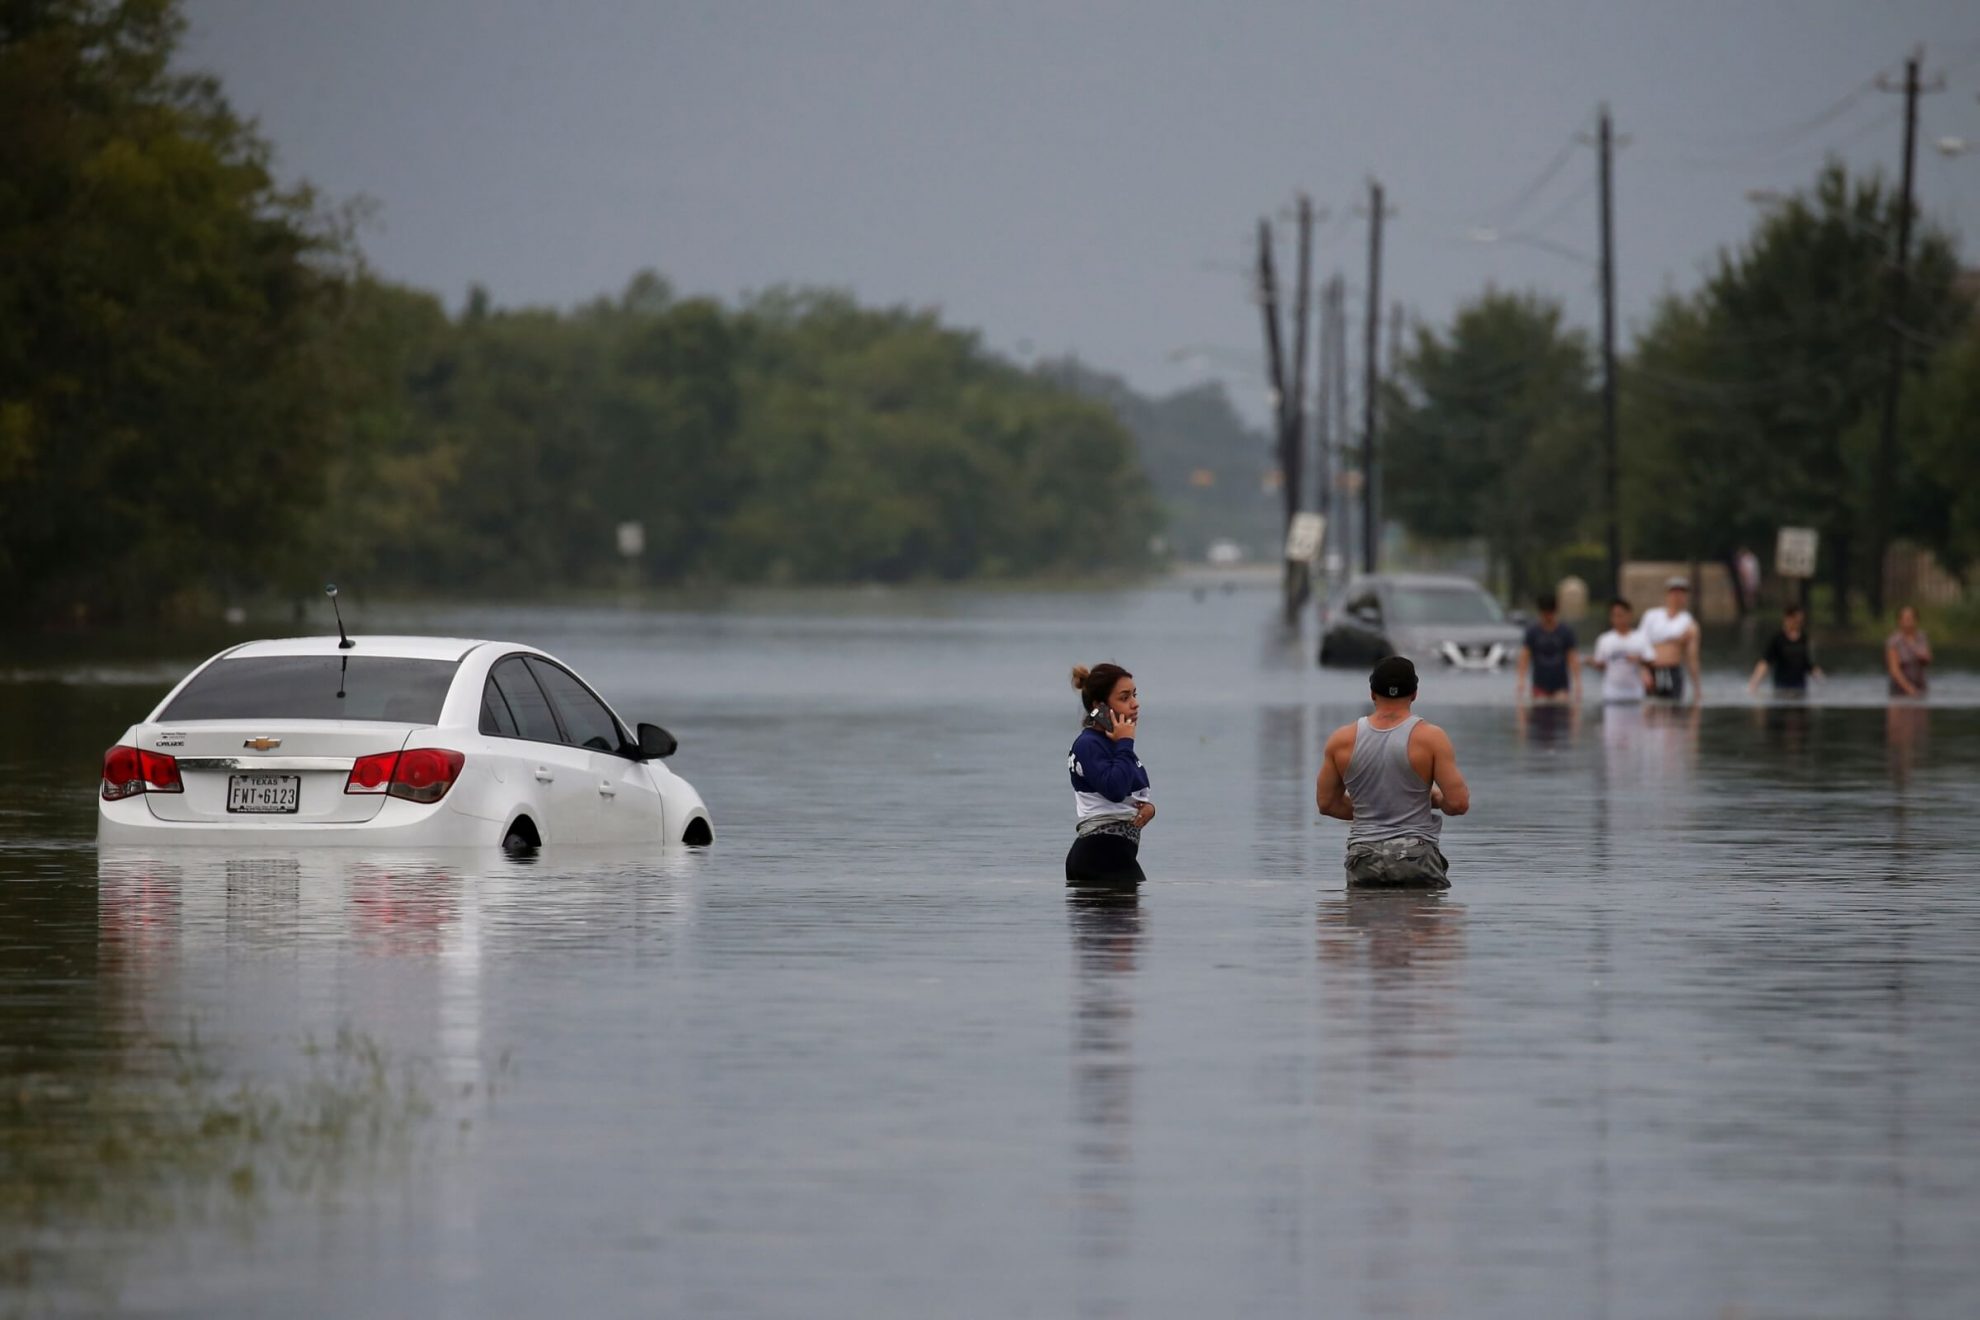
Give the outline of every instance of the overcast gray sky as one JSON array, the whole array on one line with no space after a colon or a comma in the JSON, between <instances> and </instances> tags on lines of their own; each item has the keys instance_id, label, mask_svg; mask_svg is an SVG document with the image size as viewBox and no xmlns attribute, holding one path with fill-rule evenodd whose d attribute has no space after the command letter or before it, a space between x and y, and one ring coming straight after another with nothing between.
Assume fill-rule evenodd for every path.
<instances>
[{"instance_id":1,"label":"overcast gray sky","mask_svg":"<svg viewBox=\"0 0 1980 1320\"><path fill-rule=\"evenodd\" d=\"M1467 229L1491 224L1593 255L1596 245L1595 154L1580 146L1524 205L1508 210L1608 100L1629 145L1617 156L1619 288L1625 323L1642 318L1661 288L1691 286L1716 246L1739 239L1755 214L1748 190L1805 185L1828 150L1896 170L1903 99L1871 85L1920 43L1948 90L1922 100L1919 196L1930 215L1980 246L1980 153L1952 160L1931 148L1940 135L1980 136L1980 7L1971 0L1651 0L1623 5L1467 0L1276 3L858 0L819 3L467 0L191 0L187 64L219 73L239 109L259 118L286 174L381 204L365 248L383 273L439 291L456 307L470 282L486 283L500 304L574 304L655 266L682 290L728 297L782 283L838 285L869 301L935 306L1003 351L1074 352L1149 389L1171 389L1222 370L1258 416L1258 319L1243 282L1256 220L1306 190L1335 217L1321 229L1320 271L1344 270L1358 298L1365 264L1365 179L1379 176L1397 210L1386 236L1385 296L1434 321L1489 282L1556 291L1583 324L1595 323L1593 270L1537 245L1469 242Z\"/></svg>"}]
</instances>

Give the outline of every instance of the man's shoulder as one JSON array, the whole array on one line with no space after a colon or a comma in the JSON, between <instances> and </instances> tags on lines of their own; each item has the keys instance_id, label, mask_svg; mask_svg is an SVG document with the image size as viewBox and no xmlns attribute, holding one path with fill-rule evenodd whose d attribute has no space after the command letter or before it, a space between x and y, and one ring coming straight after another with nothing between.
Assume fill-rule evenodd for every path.
<instances>
[{"instance_id":1,"label":"man's shoulder","mask_svg":"<svg viewBox=\"0 0 1980 1320\"><path fill-rule=\"evenodd\" d=\"M1430 746L1449 745L1450 741L1447 731L1426 719L1420 719L1411 731L1412 744L1419 735Z\"/></svg>"}]
</instances>

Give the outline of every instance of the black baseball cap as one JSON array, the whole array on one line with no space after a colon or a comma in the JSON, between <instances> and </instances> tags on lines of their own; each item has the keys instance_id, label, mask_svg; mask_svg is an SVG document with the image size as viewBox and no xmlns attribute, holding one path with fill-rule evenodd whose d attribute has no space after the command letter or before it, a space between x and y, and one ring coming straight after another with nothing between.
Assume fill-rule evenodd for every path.
<instances>
[{"instance_id":1,"label":"black baseball cap","mask_svg":"<svg viewBox=\"0 0 1980 1320\"><path fill-rule=\"evenodd\" d=\"M1415 695L1418 685L1417 674L1410 660L1401 656L1391 656L1379 662L1371 673L1370 680L1371 690L1374 695L1391 698L1398 698Z\"/></svg>"}]
</instances>

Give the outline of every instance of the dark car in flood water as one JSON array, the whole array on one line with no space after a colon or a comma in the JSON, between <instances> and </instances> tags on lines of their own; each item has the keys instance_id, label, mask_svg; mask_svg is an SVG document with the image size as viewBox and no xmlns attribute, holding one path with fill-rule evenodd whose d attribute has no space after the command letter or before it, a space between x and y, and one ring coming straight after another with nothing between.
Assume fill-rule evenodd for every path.
<instances>
[{"instance_id":1,"label":"dark car in flood water","mask_svg":"<svg viewBox=\"0 0 1980 1320\"><path fill-rule=\"evenodd\" d=\"M1492 670L1512 660L1524 637L1521 628L1507 617L1495 599L1472 579L1454 575L1408 574L1377 574L1355 577L1328 602L1318 659L1322 665L1369 665L1390 655L1404 655L1422 668L1442 664L1456 669Z\"/></svg>"}]
</instances>

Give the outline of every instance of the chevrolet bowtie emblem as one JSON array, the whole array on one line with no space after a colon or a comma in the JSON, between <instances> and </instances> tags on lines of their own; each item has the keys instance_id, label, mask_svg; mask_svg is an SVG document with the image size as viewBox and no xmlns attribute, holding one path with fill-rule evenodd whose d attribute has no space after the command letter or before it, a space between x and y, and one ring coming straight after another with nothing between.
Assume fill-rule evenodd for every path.
<instances>
[{"instance_id":1,"label":"chevrolet bowtie emblem","mask_svg":"<svg viewBox=\"0 0 1980 1320\"><path fill-rule=\"evenodd\" d=\"M264 736L244 740L242 747L258 751L268 751L280 747L282 742L281 738L272 738Z\"/></svg>"}]
</instances>

